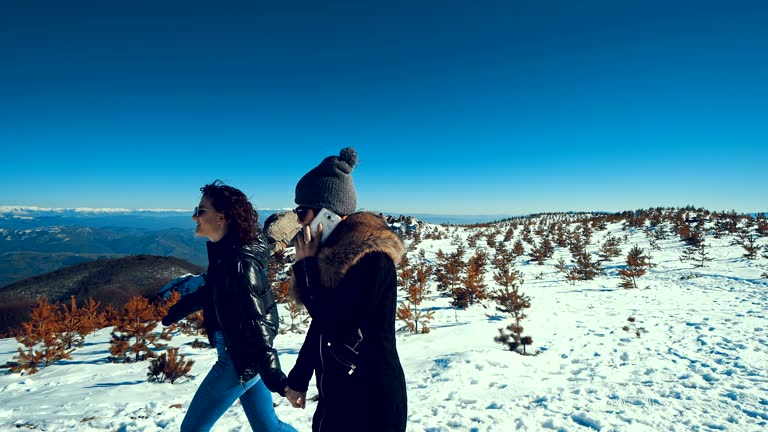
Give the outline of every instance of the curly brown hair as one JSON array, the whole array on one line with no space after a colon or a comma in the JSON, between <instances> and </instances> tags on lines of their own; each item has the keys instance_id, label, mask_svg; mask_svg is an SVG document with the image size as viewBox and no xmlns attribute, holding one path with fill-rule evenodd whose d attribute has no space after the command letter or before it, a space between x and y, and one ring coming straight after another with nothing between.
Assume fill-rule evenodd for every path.
<instances>
[{"instance_id":1,"label":"curly brown hair","mask_svg":"<svg viewBox=\"0 0 768 432\"><path fill-rule=\"evenodd\" d=\"M229 225L229 229L234 231L243 246L254 243L261 233L261 228L258 221L258 214L244 193L238 189L224 184L221 180L215 180L213 183L203 186L200 190L203 196L208 198L216 211L224 214L225 218Z\"/></svg>"}]
</instances>

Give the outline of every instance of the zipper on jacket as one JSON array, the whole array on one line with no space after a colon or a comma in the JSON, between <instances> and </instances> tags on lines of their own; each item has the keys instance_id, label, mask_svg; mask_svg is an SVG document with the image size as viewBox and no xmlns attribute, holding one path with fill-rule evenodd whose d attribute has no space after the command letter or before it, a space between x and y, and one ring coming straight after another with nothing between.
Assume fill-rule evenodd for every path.
<instances>
[{"instance_id":1,"label":"zipper on jacket","mask_svg":"<svg viewBox=\"0 0 768 432\"><path fill-rule=\"evenodd\" d=\"M319 392L321 397L324 397L323 388L323 381L325 373L324 368L324 362L322 352L323 340L323 336L321 332L320 336L319 351L321 366L322 374L320 377L320 381L318 386ZM322 427L324 418L325 411L325 407L323 407L323 411L321 417L318 428L318 432L322 431Z\"/></svg>"},{"instance_id":2,"label":"zipper on jacket","mask_svg":"<svg viewBox=\"0 0 768 432\"><path fill-rule=\"evenodd\" d=\"M309 288L310 283L309 282L308 275L306 267L306 260L302 259L301 261L303 270L304 270L305 280L306 287ZM312 299L312 296L310 296L310 299Z\"/></svg>"},{"instance_id":3,"label":"zipper on jacket","mask_svg":"<svg viewBox=\"0 0 768 432\"><path fill-rule=\"evenodd\" d=\"M363 340L363 335L361 329L358 328L357 332L359 336L359 338L355 345L351 347L349 345L345 344L344 345L357 355L359 355L359 354L356 350L359 345Z\"/></svg>"},{"instance_id":4,"label":"zipper on jacket","mask_svg":"<svg viewBox=\"0 0 768 432\"><path fill-rule=\"evenodd\" d=\"M347 367L351 369L347 372L348 375L352 375L355 371L356 367L356 365L350 361L342 358L337 355L333 351L331 342L326 343L329 347L329 351L338 362ZM351 351L356 353L357 354L354 350ZM347 346L348 348L348 345L344 345Z\"/></svg>"}]
</instances>

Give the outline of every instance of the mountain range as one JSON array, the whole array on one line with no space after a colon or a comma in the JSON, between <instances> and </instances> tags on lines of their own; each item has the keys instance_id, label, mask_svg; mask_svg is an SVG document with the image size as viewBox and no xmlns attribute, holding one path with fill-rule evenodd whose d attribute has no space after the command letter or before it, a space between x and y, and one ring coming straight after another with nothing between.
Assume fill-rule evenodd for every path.
<instances>
[{"instance_id":1,"label":"mountain range","mask_svg":"<svg viewBox=\"0 0 768 432\"><path fill-rule=\"evenodd\" d=\"M207 266L205 240L194 236L191 211L171 210L81 209L50 209L34 207L7 207L0 207L0 287L21 280L75 264L99 259L116 258L140 254L177 257L199 266ZM267 210L261 213L262 221L276 210Z\"/></svg>"},{"instance_id":2,"label":"mountain range","mask_svg":"<svg viewBox=\"0 0 768 432\"><path fill-rule=\"evenodd\" d=\"M174 256L200 266L207 265L205 241L193 235L192 210L161 209L157 210L148 210L76 208L51 208L16 206L0 206L0 287L21 280L72 265L93 260L143 254L163 256ZM445 215L419 214L414 216L426 222L463 224L503 219L503 215ZM288 209L259 209L260 221L265 221L270 215Z\"/></svg>"},{"instance_id":3,"label":"mountain range","mask_svg":"<svg viewBox=\"0 0 768 432\"><path fill-rule=\"evenodd\" d=\"M80 304L91 297L105 306L109 304L119 308L133 296L155 297L164 285L175 278L187 274L198 274L204 271L202 267L174 257L146 255L138 255L118 258L102 258L65 267L52 272L14 282L0 288L0 335L11 328L18 328L21 322L26 321L31 306L39 296L44 296L51 302L66 302L73 295Z\"/></svg>"}]
</instances>

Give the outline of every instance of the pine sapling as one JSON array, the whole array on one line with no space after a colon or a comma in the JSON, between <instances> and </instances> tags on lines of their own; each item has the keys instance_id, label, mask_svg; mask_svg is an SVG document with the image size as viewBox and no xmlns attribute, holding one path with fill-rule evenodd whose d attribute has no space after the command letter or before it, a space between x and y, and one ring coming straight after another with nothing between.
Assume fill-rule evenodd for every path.
<instances>
[{"instance_id":1,"label":"pine sapling","mask_svg":"<svg viewBox=\"0 0 768 432\"><path fill-rule=\"evenodd\" d=\"M567 265L565 261L562 257L560 257L554 267L560 272L567 275L569 271L567 267Z\"/></svg>"},{"instance_id":2,"label":"pine sapling","mask_svg":"<svg viewBox=\"0 0 768 432\"><path fill-rule=\"evenodd\" d=\"M50 365L59 360L71 358L70 354L73 350L67 349L66 344L61 340L62 328L58 314L59 303L50 304L44 296L39 298L31 314L30 320L22 324L22 333L15 339L27 349L17 348L18 355L8 364L12 372L27 372L32 375L40 369Z\"/></svg>"},{"instance_id":3,"label":"pine sapling","mask_svg":"<svg viewBox=\"0 0 768 432\"><path fill-rule=\"evenodd\" d=\"M644 250L635 245L628 253L626 261L627 265L625 269L620 269L618 272L621 277L621 286L627 289L637 289L637 278L643 276L647 271L650 264L647 262L648 257L644 255Z\"/></svg>"},{"instance_id":4,"label":"pine sapling","mask_svg":"<svg viewBox=\"0 0 768 432\"><path fill-rule=\"evenodd\" d=\"M133 297L124 307L112 334L110 349L111 354L110 361L115 362L136 362L155 357L150 345L160 348L164 346L159 342L161 335L153 331L159 323L155 308L144 297Z\"/></svg>"},{"instance_id":5,"label":"pine sapling","mask_svg":"<svg viewBox=\"0 0 768 432\"><path fill-rule=\"evenodd\" d=\"M525 253L525 249L522 241L518 239L519 240L516 240L513 246L512 251L515 256L520 256L524 254Z\"/></svg>"},{"instance_id":6,"label":"pine sapling","mask_svg":"<svg viewBox=\"0 0 768 432\"><path fill-rule=\"evenodd\" d=\"M404 321L407 329L411 332L425 334L430 332L428 325L434 315L434 311L423 311L419 307L429 293L428 285L431 273L431 267L423 260L414 268L414 274L410 282L408 289L408 294L405 302L398 307L396 314L397 319Z\"/></svg>"},{"instance_id":7,"label":"pine sapling","mask_svg":"<svg viewBox=\"0 0 768 432\"><path fill-rule=\"evenodd\" d=\"M543 265L546 260L551 257L554 252L554 248L552 243L548 238L544 238L539 245L533 241L532 248L530 254L531 258L539 265Z\"/></svg>"},{"instance_id":8,"label":"pine sapling","mask_svg":"<svg viewBox=\"0 0 768 432\"><path fill-rule=\"evenodd\" d=\"M768 237L768 219L765 213L758 213L756 220L756 230L757 234L761 237Z\"/></svg>"},{"instance_id":9,"label":"pine sapling","mask_svg":"<svg viewBox=\"0 0 768 432\"><path fill-rule=\"evenodd\" d=\"M435 272L435 277L438 283L437 289L441 292L450 294L457 288L460 282L462 274L466 265L463 255L465 251L462 245L459 245L455 252L448 254L438 251L437 260L437 268Z\"/></svg>"},{"instance_id":10,"label":"pine sapling","mask_svg":"<svg viewBox=\"0 0 768 432\"><path fill-rule=\"evenodd\" d=\"M525 345L530 345L533 339L528 336L522 336L523 328L521 324L522 320L526 317L524 310L530 307L530 298L520 292L520 288L524 282L522 274L511 265L499 264L493 278L500 287L492 294L492 298L497 304L497 311L507 314L512 315L514 322L503 328L498 329L499 335L494 338L495 342L503 344L511 351L517 352L517 348L523 346L523 354L525 354Z\"/></svg>"},{"instance_id":11,"label":"pine sapling","mask_svg":"<svg viewBox=\"0 0 768 432\"><path fill-rule=\"evenodd\" d=\"M680 258L680 262L691 261L694 263L694 267L703 267L707 261L711 261L707 248L703 231L699 225L697 225L696 229L688 231L688 237L683 238L686 245Z\"/></svg>"},{"instance_id":12,"label":"pine sapling","mask_svg":"<svg viewBox=\"0 0 768 432\"><path fill-rule=\"evenodd\" d=\"M85 337L99 329L106 326L106 321L105 314L99 311L100 304L91 297L84 303L82 307L78 307L76 301L75 296L71 296L69 305L65 304L61 306L61 310L57 313L57 319L61 325L61 339L67 349L83 346Z\"/></svg>"},{"instance_id":13,"label":"pine sapling","mask_svg":"<svg viewBox=\"0 0 768 432\"><path fill-rule=\"evenodd\" d=\"M621 251L619 247L620 243L619 238L610 235L606 237L606 238L602 244L598 253L601 262L609 261L613 258L617 257L621 255Z\"/></svg>"},{"instance_id":14,"label":"pine sapling","mask_svg":"<svg viewBox=\"0 0 768 432\"><path fill-rule=\"evenodd\" d=\"M758 256L759 251L760 253L761 247L757 243L757 237L749 233L744 233L739 236L739 241L741 246L745 251L743 257L749 260L755 260Z\"/></svg>"},{"instance_id":15,"label":"pine sapling","mask_svg":"<svg viewBox=\"0 0 768 432\"><path fill-rule=\"evenodd\" d=\"M461 279L462 284L456 287L451 293L453 300L452 305L461 309L465 309L469 306L483 300L487 297L486 285L484 281L485 273L485 266L487 261L487 257L483 251L477 251L475 255L470 259L467 265L465 277Z\"/></svg>"},{"instance_id":16,"label":"pine sapling","mask_svg":"<svg viewBox=\"0 0 768 432\"><path fill-rule=\"evenodd\" d=\"M183 377L187 377L195 361L185 359L185 355L178 355L178 348L169 348L157 358L151 360L149 365L147 374L149 382L167 382L174 384L176 380Z\"/></svg>"},{"instance_id":17,"label":"pine sapling","mask_svg":"<svg viewBox=\"0 0 768 432\"><path fill-rule=\"evenodd\" d=\"M288 331L298 334L303 334L304 332L303 328L307 327L310 321L310 317L305 307L292 300L288 305L288 310L291 321Z\"/></svg>"}]
</instances>

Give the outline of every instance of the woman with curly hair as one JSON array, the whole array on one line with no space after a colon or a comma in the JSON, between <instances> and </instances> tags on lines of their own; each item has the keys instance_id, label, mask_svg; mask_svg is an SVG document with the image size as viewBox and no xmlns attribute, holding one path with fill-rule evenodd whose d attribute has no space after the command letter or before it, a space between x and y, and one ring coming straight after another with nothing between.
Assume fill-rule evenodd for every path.
<instances>
[{"instance_id":1,"label":"woman with curly hair","mask_svg":"<svg viewBox=\"0 0 768 432\"><path fill-rule=\"evenodd\" d=\"M181 426L181 432L208 431L238 397L253 430L263 432L296 432L294 428L280 421L275 414L270 391L284 396L287 380L281 368L273 342L278 330L278 316L274 293L269 284L266 273L269 251L258 221L258 214L242 191L216 181L201 188L202 197L193 215L196 226L195 235L207 238L209 265L204 285L172 306L161 323L169 325L202 308L209 341L218 351L218 359L196 392Z\"/></svg>"}]
</instances>

